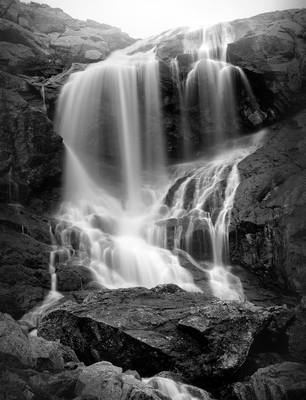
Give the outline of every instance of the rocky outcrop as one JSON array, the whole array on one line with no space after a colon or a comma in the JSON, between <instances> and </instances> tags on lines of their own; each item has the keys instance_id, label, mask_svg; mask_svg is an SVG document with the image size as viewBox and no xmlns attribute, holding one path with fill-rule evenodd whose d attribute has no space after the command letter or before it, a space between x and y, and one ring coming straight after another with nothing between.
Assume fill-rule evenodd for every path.
<instances>
[{"instance_id":1,"label":"rocky outcrop","mask_svg":"<svg viewBox=\"0 0 306 400\"><path fill-rule=\"evenodd\" d=\"M306 197L305 131L306 123L306 112L303 111L289 118L281 124L274 126L267 132L262 147L239 163L241 182L236 194L232 220L233 229L230 238L232 262L237 263L257 273L266 283L270 282L302 294L305 293L305 264L306 260L305 245L305 232L306 222L304 208Z\"/></svg>"},{"instance_id":2,"label":"rocky outcrop","mask_svg":"<svg viewBox=\"0 0 306 400\"><path fill-rule=\"evenodd\" d=\"M230 62L243 68L248 75L251 81L255 80L254 84L255 93L260 99L261 95L261 89L259 80L264 81L267 91L262 93L263 97L260 101L269 105L276 111L281 113L288 109L288 105L294 103L294 94L299 92L305 83L306 73L306 42L305 38L306 26L306 9L300 10L289 10L258 15L252 18L234 21L230 23L234 36L233 42L229 44L228 49L227 56ZM268 91L271 95L269 100ZM257 78L258 86L256 84Z\"/></svg>"},{"instance_id":3,"label":"rocky outcrop","mask_svg":"<svg viewBox=\"0 0 306 400\"><path fill-rule=\"evenodd\" d=\"M49 340L60 339L62 343L74 349L80 359L87 363L107 360L128 369L137 369L141 374L150 375L165 370L179 371L187 379L192 382L202 379L217 379L232 375L244 362L255 336L271 322L273 311L244 304L218 301L204 294L194 294L186 292L173 285L164 285L150 290L141 288L106 290L88 296L82 304L67 302L44 315L39 325L38 334ZM142 362L145 353L146 363Z\"/></svg>"},{"instance_id":4,"label":"rocky outcrop","mask_svg":"<svg viewBox=\"0 0 306 400\"><path fill-rule=\"evenodd\" d=\"M28 5L17 0L1 0L0 7L1 26L0 31L0 42L1 56L0 61L1 69L32 75L54 75L65 67L69 67L74 62L82 62L89 63L105 59L111 51L131 44L134 40L117 28L107 25L88 20L86 22L74 19L57 8L52 8L45 4L40 4L32 2Z\"/></svg>"}]
</instances>

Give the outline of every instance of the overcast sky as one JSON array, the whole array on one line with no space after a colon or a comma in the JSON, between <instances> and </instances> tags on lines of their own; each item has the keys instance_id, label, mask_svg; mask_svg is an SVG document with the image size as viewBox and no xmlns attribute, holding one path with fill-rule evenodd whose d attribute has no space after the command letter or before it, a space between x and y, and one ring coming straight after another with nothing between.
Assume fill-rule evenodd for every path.
<instances>
[{"instance_id":1,"label":"overcast sky","mask_svg":"<svg viewBox=\"0 0 306 400\"><path fill-rule=\"evenodd\" d=\"M259 13L290 8L297 8L306 7L306 0L35 0L39 3L46 3L53 7L60 7L67 13L76 18L85 20L90 19L116 26L136 38L142 38L159 33L170 28L186 25L194 26L205 25L251 16Z\"/></svg>"}]
</instances>

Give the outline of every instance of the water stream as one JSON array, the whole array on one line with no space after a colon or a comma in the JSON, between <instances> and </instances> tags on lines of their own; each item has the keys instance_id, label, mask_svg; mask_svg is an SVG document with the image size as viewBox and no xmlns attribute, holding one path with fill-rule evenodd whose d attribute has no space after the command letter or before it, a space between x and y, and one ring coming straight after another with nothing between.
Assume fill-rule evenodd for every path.
<instances>
[{"instance_id":1,"label":"water stream","mask_svg":"<svg viewBox=\"0 0 306 400\"><path fill-rule=\"evenodd\" d=\"M189 115L183 111L196 100L200 109L203 136L214 146L224 147L212 157L205 156L195 161L169 167L164 136L160 86L159 66L154 47L145 52L135 52L135 47L116 52L103 62L90 65L85 71L73 73L62 90L58 103L57 128L66 145L66 159L64 200L57 217L58 222L52 233L54 248L50 258L50 271L52 278L51 292L42 307L49 306L61 296L56 289L56 263L68 262L77 268L80 264L89 268L95 281L103 287L114 288L141 286L150 288L160 284L173 283L189 291L201 291L190 272L181 265L177 251L184 250L190 260L201 269L203 265L192 258L205 262L213 293L221 299L243 299L243 291L239 279L232 275L229 268L228 236L231 213L239 180L238 163L255 149L258 143L252 139L226 146L227 142L237 131L236 80L240 80L249 98L253 101L252 91L242 70L226 62L226 47L231 35L230 27L202 31L202 44L196 46L190 38L185 41L185 52L192 54L194 62L185 80L181 82L180 65L176 59L171 60L172 80L178 85L181 114L181 133L189 131ZM183 154L190 154L189 143L186 139ZM194 254L196 240L201 254Z\"/></svg>"}]
</instances>

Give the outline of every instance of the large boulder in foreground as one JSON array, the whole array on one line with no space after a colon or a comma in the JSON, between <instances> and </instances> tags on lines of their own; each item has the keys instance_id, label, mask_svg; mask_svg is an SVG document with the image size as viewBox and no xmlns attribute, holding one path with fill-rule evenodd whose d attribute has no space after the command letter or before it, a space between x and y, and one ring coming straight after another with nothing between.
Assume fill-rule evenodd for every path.
<instances>
[{"instance_id":1,"label":"large boulder in foreground","mask_svg":"<svg viewBox=\"0 0 306 400\"><path fill-rule=\"evenodd\" d=\"M183 393L197 394L198 398L202 400L211 400L210 396L206 391L190 386L174 382L170 379L158 378L142 381L136 370L123 372L122 368L115 366L108 362L103 361L86 367L80 363L73 350L58 342L48 341L40 337L33 336L29 337L24 333L19 323L7 314L0 313L0 399L10 399L27 400L32 398L49 400L62 399L121 400L170 400L169 391L175 390L178 394Z\"/></svg>"},{"instance_id":2,"label":"large boulder in foreground","mask_svg":"<svg viewBox=\"0 0 306 400\"><path fill-rule=\"evenodd\" d=\"M103 360L107 360L126 369L136 369L143 375L149 376L164 370L180 371L189 382L207 377L220 378L234 373L244 362L254 338L271 320L271 312L251 305L217 300L208 295L197 293L188 293L174 285L164 285L152 289L138 288L106 290L91 295L81 304L67 302L52 310L43 317L38 328L38 334L49 340L59 339L64 344L74 349L79 358L87 364Z\"/></svg>"},{"instance_id":3,"label":"large boulder in foreground","mask_svg":"<svg viewBox=\"0 0 306 400\"><path fill-rule=\"evenodd\" d=\"M269 400L273 399L282 400L304 400L306 397L306 365L292 362L284 362L259 369L248 381L234 384L233 387L233 394L230 398L234 400Z\"/></svg>"}]
</instances>

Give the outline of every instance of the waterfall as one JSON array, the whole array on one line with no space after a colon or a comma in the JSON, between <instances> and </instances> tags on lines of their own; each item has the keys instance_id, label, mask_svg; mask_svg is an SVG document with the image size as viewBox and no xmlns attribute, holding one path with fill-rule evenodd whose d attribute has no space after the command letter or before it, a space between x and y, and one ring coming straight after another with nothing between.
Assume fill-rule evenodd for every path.
<instances>
[{"instance_id":1,"label":"waterfall","mask_svg":"<svg viewBox=\"0 0 306 400\"><path fill-rule=\"evenodd\" d=\"M58 247L55 241L53 233L50 226L50 233L52 244L52 249L50 253L49 260L49 270L51 282L51 287L49 292L41 304L26 314L20 319L20 323L28 328L31 336L37 336L37 331L38 321L41 315L47 310L58 302L63 296L57 289L56 262L63 262L66 257L67 259L67 253L65 257L65 253L68 251L64 248Z\"/></svg>"},{"instance_id":2,"label":"waterfall","mask_svg":"<svg viewBox=\"0 0 306 400\"><path fill-rule=\"evenodd\" d=\"M240 182L239 177L238 164L259 146L264 132L263 131L241 143L235 141L233 148L227 150L210 159L200 159L197 164L191 163L182 165L177 167L173 175L173 180L163 201L168 206L162 210L157 222L150 232L150 240L160 246L169 247L170 242L173 250L181 249L201 260L205 261L206 265L210 267L209 272L212 290L215 296L224 299L243 299L243 292L240 281L230 273L229 262L228 240L231 213L234 203L235 194Z\"/></svg>"},{"instance_id":3,"label":"waterfall","mask_svg":"<svg viewBox=\"0 0 306 400\"><path fill-rule=\"evenodd\" d=\"M210 145L218 145L219 149L214 159L206 157L171 168L167 164L161 101L159 67L154 46L146 52L138 52L135 44L127 49L115 52L105 61L90 65L86 70L72 74L63 88L58 102L57 129L63 138L66 150L64 201L57 215L57 224L52 233L55 245L50 264L52 282L51 297L57 295L55 259L62 253L66 256L61 261L77 268L80 264L89 268L95 281L102 287L113 288L140 286L151 288L159 284L173 283L188 291L201 291L194 283L192 274L180 264L179 251L185 251L185 257L192 264L208 273L213 293L221 299L243 299L243 291L239 279L232 275L229 266L228 235L235 194L239 184L238 163L256 147L252 140L245 144L236 143L222 152L219 148L237 131L236 80L240 79L251 100L255 102L250 86L242 70L226 62L226 47L231 35L230 27L221 25L216 28L202 31L201 41L185 39L185 50L193 61L192 68L183 80L178 59L171 60L172 80L177 87L180 106L180 133L183 138L184 156L190 158L189 116L186 110L196 97L201 116L203 137L212 134ZM194 244L197 240L199 254L195 254Z\"/></svg>"},{"instance_id":4,"label":"waterfall","mask_svg":"<svg viewBox=\"0 0 306 400\"><path fill-rule=\"evenodd\" d=\"M190 273L180 265L178 258L168 250L151 244L147 241L144 233L149 225L153 225L159 198L166 179L165 161L159 87L159 69L153 51L147 53L128 56L121 52L115 54L106 61L90 67L85 71L74 74L63 90L59 102L58 126L66 146L66 177L65 200L60 213L56 236L63 247L70 249L71 257L80 260L90 269L95 280L103 286L111 288L138 286L152 287L164 283L174 283L188 290L199 291ZM77 236L79 243L74 243Z\"/></svg>"}]
</instances>

